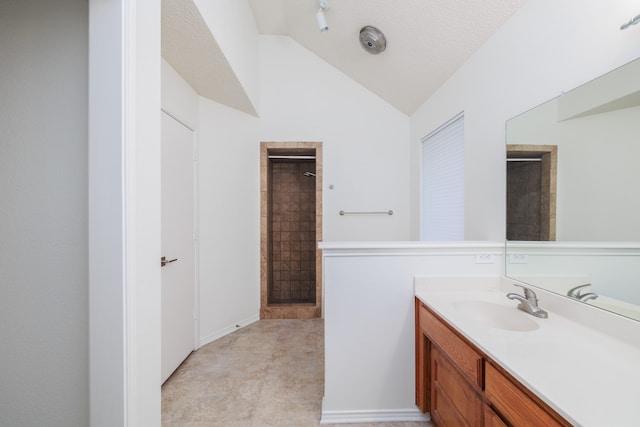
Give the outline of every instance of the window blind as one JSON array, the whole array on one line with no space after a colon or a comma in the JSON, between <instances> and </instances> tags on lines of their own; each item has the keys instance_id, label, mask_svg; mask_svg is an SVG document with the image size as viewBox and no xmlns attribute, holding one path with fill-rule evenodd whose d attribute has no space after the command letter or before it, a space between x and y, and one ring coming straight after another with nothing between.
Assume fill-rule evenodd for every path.
<instances>
[{"instance_id":1,"label":"window blind","mask_svg":"<svg viewBox=\"0 0 640 427\"><path fill-rule=\"evenodd\" d=\"M464 114L460 113L421 140L422 148L421 217L421 241L459 241L464 240Z\"/></svg>"}]
</instances>

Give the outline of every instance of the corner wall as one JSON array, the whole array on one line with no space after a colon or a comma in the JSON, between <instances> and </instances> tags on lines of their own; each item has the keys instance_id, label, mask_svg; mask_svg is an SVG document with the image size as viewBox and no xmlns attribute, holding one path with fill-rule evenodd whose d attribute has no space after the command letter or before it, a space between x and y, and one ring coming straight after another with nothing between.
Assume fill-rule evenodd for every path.
<instances>
[{"instance_id":1,"label":"corner wall","mask_svg":"<svg viewBox=\"0 0 640 427\"><path fill-rule=\"evenodd\" d=\"M460 111L465 111L465 240L503 240L505 233L505 121L518 114L640 56L640 28L632 27L623 32L619 30L620 25L639 13L638 5L631 2L604 2L597 0L542 0L527 3L448 80L411 118L410 150L411 154L411 237L417 239L419 235L419 214L420 139Z\"/></svg>"}]
</instances>

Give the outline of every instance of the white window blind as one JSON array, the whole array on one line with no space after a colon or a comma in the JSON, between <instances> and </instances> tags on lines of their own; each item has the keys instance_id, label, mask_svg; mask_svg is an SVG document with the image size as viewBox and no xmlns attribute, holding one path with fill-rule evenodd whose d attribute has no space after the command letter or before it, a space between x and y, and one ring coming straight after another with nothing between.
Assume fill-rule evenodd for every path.
<instances>
[{"instance_id":1,"label":"white window blind","mask_svg":"<svg viewBox=\"0 0 640 427\"><path fill-rule=\"evenodd\" d=\"M464 240L464 114L460 113L456 116L421 140L422 146L421 241L459 241Z\"/></svg>"}]
</instances>

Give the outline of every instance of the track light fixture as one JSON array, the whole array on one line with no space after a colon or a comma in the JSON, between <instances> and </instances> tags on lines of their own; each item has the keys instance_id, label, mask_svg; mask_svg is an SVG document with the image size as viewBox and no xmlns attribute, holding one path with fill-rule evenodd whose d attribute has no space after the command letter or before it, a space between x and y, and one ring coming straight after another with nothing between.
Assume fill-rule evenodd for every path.
<instances>
[{"instance_id":1,"label":"track light fixture","mask_svg":"<svg viewBox=\"0 0 640 427\"><path fill-rule=\"evenodd\" d=\"M329 30L327 23L325 18L324 11L328 9L328 1L326 0L318 0L319 5L319 9L316 15L317 22L320 30L321 32L325 32Z\"/></svg>"}]
</instances>

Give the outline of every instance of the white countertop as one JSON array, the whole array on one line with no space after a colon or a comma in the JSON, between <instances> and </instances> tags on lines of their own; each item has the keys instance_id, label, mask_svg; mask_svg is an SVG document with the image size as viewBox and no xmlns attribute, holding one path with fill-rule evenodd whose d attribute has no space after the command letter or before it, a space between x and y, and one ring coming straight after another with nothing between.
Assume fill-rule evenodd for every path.
<instances>
[{"instance_id":1,"label":"white countertop","mask_svg":"<svg viewBox=\"0 0 640 427\"><path fill-rule=\"evenodd\" d=\"M548 319L540 319L516 309L518 303L505 297L507 292L516 292L522 294L522 290L499 278L491 277L479 278L415 277L415 295L489 356L574 425L599 427L608 426L640 426L640 348L628 342L611 337L606 328L619 330L616 322L621 322L624 330L637 330L628 320L612 314L604 314L613 317L601 323L598 329L586 326L579 308L571 307L565 311L563 304L576 304L536 290L540 301L539 306L549 312ZM522 322L538 328L530 331L513 331L489 326L474 315L456 307L462 301L479 301L512 309L523 317Z\"/></svg>"}]
</instances>

